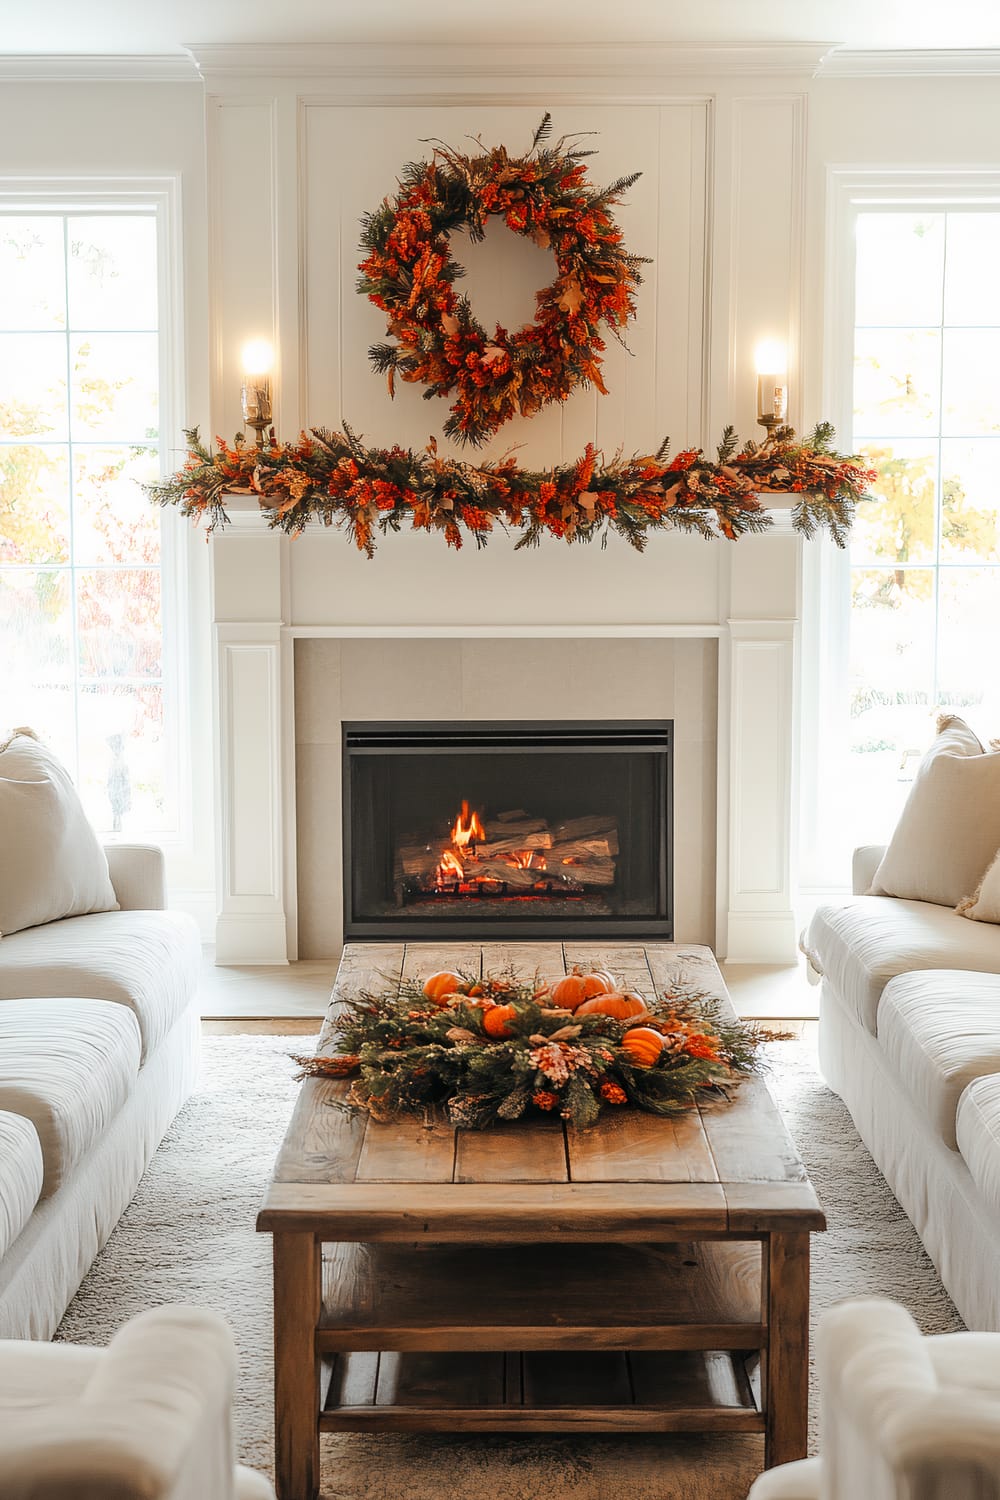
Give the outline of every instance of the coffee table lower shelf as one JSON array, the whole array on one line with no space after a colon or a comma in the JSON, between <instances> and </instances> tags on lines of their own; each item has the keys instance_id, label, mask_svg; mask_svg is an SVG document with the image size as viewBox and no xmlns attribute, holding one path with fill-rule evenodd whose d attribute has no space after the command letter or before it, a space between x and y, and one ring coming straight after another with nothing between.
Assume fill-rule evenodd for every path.
<instances>
[{"instance_id":1,"label":"coffee table lower shelf","mask_svg":"<svg viewBox=\"0 0 1000 1500\"><path fill-rule=\"evenodd\" d=\"M438 1352L420 1351L339 1353L325 1366L329 1381L318 1423L321 1431L504 1431L545 1432L629 1430L667 1433L681 1431L763 1433L766 1421L759 1407L755 1357L740 1351L611 1351Z\"/></svg>"}]
</instances>

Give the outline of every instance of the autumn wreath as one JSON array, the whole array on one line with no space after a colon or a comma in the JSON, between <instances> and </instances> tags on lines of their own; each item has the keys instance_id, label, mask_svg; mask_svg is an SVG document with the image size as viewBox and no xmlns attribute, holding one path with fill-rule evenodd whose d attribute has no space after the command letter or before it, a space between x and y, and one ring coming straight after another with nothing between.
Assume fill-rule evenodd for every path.
<instances>
[{"instance_id":1,"label":"autumn wreath","mask_svg":"<svg viewBox=\"0 0 1000 1500\"><path fill-rule=\"evenodd\" d=\"M588 182L582 159L593 154L565 137L548 146L552 118L546 113L526 155L513 158L502 145L470 157L437 143L431 159L404 167L399 193L363 219L360 291L388 315L388 332L397 342L373 345L368 354L376 369L386 374L391 395L396 377L425 385L425 397L458 395L443 431L462 443L480 445L515 415L531 416L550 402L565 400L577 386L590 384L606 394L600 371L604 342L598 330L604 324L616 337L635 313L634 295L644 258L626 252L610 210L641 174L623 176L602 191ZM554 252L556 279L536 295L536 321L512 333L498 325L491 336L475 318L468 298L457 295L453 284L465 273L452 254L448 235L464 228L473 242L482 240L489 217L501 217L509 229Z\"/></svg>"},{"instance_id":2,"label":"autumn wreath","mask_svg":"<svg viewBox=\"0 0 1000 1500\"><path fill-rule=\"evenodd\" d=\"M470 973L440 972L425 979L392 980L381 993L365 991L345 1003L333 1026L333 1051L295 1058L305 1076L352 1079L339 1102L345 1108L365 1111L378 1121L441 1108L455 1126L478 1128L540 1114L556 1114L579 1129L593 1126L606 1106L629 1106L662 1116L690 1108L706 1089L719 1090L759 1068L759 1050L769 1034L728 1014L710 996L679 988L651 1001L622 990L607 972L575 973L551 982L510 970L483 978Z\"/></svg>"}]
</instances>

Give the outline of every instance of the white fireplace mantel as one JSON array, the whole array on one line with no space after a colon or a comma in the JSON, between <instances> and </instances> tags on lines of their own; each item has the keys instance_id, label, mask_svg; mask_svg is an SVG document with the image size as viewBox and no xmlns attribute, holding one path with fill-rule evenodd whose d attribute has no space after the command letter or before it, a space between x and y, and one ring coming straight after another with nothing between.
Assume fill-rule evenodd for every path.
<instances>
[{"instance_id":1,"label":"white fireplace mantel","mask_svg":"<svg viewBox=\"0 0 1000 1500\"><path fill-rule=\"evenodd\" d=\"M357 555L340 532L315 529L293 541L269 528L253 496L232 496L226 501L232 524L212 536L212 558L217 687L219 913L216 932L216 961L221 964L281 964L297 956L293 670L297 638L693 637L719 641L716 950L733 962L788 963L794 958L793 859L797 651L802 543L780 510L770 531L732 544L676 535L653 538L641 558L613 541L607 551L549 543L525 555L497 536L488 552L449 553L436 536L387 536L373 562ZM463 601L506 597L505 618L489 618L489 610L448 607L461 580ZM509 599L517 596L521 618L511 623Z\"/></svg>"}]
</instances>

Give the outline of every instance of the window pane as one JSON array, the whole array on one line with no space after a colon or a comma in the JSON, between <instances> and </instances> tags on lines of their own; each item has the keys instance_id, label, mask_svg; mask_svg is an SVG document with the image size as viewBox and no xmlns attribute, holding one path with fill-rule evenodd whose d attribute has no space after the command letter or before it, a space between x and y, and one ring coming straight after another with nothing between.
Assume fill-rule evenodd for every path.
<instances>
[{"instance_id":1,"label":"window pane","mask_svg":"<svg viewBox=\"0 0 1000 1500\"><path fill-rule=\"evenodd\" d=\"M934 617L933 604L934 573L931 569L855 570L852 574L851 666L851 797L858 838L881 838L890 832L928 738L929 715L933 706Z\"/></svg>"},{"instance_id":2,"label":"window pane","mask_svg":"<svg viewBox=\"0 0 1000 1500\"><path fill-rule=\"evenodd\" d=\"M0 629L4 652L4 705L11 727L22 724L30 726L72 766L75 760L75 719L72 659L72 632L69 572L62 571L0 570Z\"/></svg>"},{"instance_id":3,"label":"window pane","mask_svg":"<svg viewBox=\"0 0 1000 1500\"><path fill-rule=\"evenodd\" d=\"M903 326L938 325L941 315L941 293L944 258L944 214L925 214L865 213L859 217L857 228L856 325L890 325Z\"/></svg>"},{"instance_id":4,"label":"window pane","mask_svg":"<svg viewBox=\"0 0 1000 1500\"><path fill-rule=\"evenodd\" d=\"M163 670L160 548L162 512L148 501L139 485L159 476L157 236L154 213L105 213L0 215L0 625L6 710L10 723L29 723L61 756L84 791L85 804L98 829L136 833L176 827L175 792L163 729Z\"/></svg>"},{"instance_id":5,"label":"window pane","mask_svg":"<svg viewBox=\"0 0 1000 1500\"><path fill-rule=\"evenodd\" d=\"M67 434L66 405L66 338L59 334L34 334L0 333L0 439L44 437L64 441Z\"/></svg>"},{"instance_id":6,"label":"window pane","mask_svg":"<svg viewBox=\"0 0 1000 1500\"><path fill-rule=\"evenodd\" d=\"M946 440L942 442L942 561L1000 562L1000 438L982 438L972 442ZM1000 634L1000 619L994 627Z\"/></svg>"},{"instance_id":7,"label":"window pane","mask_svg":"<svg viewBox=\"0 0 1000 1500\"><path fill-rule=\"evenodd\" d=\"M159 466L156 450L109 446L75 448L73 458L74 552L78 564L142 562L155 563L159 560L161 512L142 491L140 484L158 478Z\"/></svg>"},{"instance_id":8,"label":"window pane","mask_svg":"<svg viewBox=\"0 0 1000 1500\"><path fill-rule=\"evenodd\" d=\"M124 568L82 571L77 574L77 614L80 673L86 677L158 677L162 670L160 588L159 569Z\"/></svg>"},{"instance_id":9,"label":"window pane","mask_svg":"<svg viewBox=\"0 0 1000 1500\"><path fill-rule=\"evenodd\" d=\"M859 330L855 338L854 431L856 437L934 434L937 430L940 365L940 333L931 331Z\"/></svg>"},{"instance_id":10,"label":"window pane","mask_svg":"<svg viewBox=\"0 0 1000 1500\"><path fill-rule=\"evenodd\" d=\"M66 319L64 248L64 231L61 217L0 217L0 330L42 330L64 328Z\"/></svg>"},{"instance_id":11,"label":"window pane","mask_svg":"<svg viewBox=\"0 0 1000 1500\"><path fill-rule=\"evenodd\" d=\"M946 329L944 337L943 380L943 431L948 434L961 435L1000 432L1000 400L998 396L998 373L1000 369L1000 329Z\"/></svg>"},{"instance_id":12,"label":"window pane","mask_svg":"<svg viewBox=\"0 0 1000 1500\"><path fill-rule=\"evenodd\" d=\"M157 326L156 228L154 217L107 216L68 218L69 256L68 274L70 326L78 330L154 330Z\"/></svg>"},{"instance_id":13,"label":"window pane","mask_svg":"<svg viewBox=\"0 0 1000 1500\"><path fill-rule=\"evenodd\" d=\"M157 339L155 335L128 333L75 336L70 339L73 376L71 424L73 439L77 441L106 438L120 443L156 440L158 433L158 387L159 381Z\"/></svg>"},{"instance_id":14,"label":"window pane","mask_svg":"<svg viewBox=\"0 0 1000 1500\"><path fill-rule=\"evenodd\" d=\"M996 274L1000 262L1000 213L979 213L951 213L948 219L947 265L945 283L945 320L946 324L1000 325L1000 280Z\"/></svg>"},{"instance_id":15,"label":"window pane","mask_svg":"<svg viewBox=\"0 0 1000 1500\"><path fill-rule=\"evenodd\" d=\"M69 495L67 450L60 446L35 446L16 444L0 447L0 562L22 564L46 562L65 563L69 557Z\"/></svg>"},{"instance_id":16,"label":"window pane","mask_svg":"<svg viewBox=\"0 0 1000 1500\"><path fill-rule=\"evenodd\" d=\"M116 685L84 686L80 694L80 793L89 816L97 827L114 832L159 831L171 825L164 776L165 755L162 688L157 684L137 686Z\"/></svg>"},{"instance_id":17,"label":"window pane","mask_svg":"<svg viewBox=\"0 0 1000 1500\"><path fill-rule=\"evenodd\" d=\"M936 445L919 440L903 440L881 445L870 440L861 450L880 476L870 489L876 498L859 506L851 540L851 559L856 562L933 562L935 557L937 456Z\"/></svg>"},{"instance_id":18,"label":"window pane","mask_svg":"<svg viewBox=\"0 0 1000 1500\"><path fill-rule=\"evenodd\" d=\"M997 678L997 642L1000 637L1000 568L945 568L941 569L939 588L938 659L938 696L941 704L958 710L984 704L1000 705Z\"/></svg>"}]
</instances>

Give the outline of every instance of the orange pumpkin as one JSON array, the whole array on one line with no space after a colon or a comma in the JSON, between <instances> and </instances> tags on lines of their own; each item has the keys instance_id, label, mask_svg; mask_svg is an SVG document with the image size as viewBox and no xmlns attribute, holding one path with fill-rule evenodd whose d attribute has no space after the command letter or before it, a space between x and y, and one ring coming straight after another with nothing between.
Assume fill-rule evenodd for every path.
<instances>
[{"instance_id":1,"label":"orange pumpkin","mask_svg":"<svg viewBox=\"0 0 1000 1500\"><path fill-rule=\"evenodd\" d=\"M577 1017L592 1014L608 1015L616 1019L628 1019L646 1014L647 1009L646 1002L638 995L631 993L608 993L586 1001L577 1007L576 1012Z\"/></svg>"},{"instance_id":2,"label":"orange pumpkin","mask_svg":"<svg viewBox=\"0 0 1000 1500\"><path fill-rule=\"evenodd\" d=\"M428 977L423 984L423 992L426 997L439 1005L446 1004L445 997L463 989L463 981L459 975L446 971L440 971Z\"/></svg>"},{"instance_id":3,"label":"orange pumpkin","mask_svg":"<svg viewBox=\"0 0 1000 1500\"><path fill-rule=\"evenodd\" d=\"M552 1002L556 1007L574 1011L584 1002L595 996L613 992L615 988L614 980L603 971L584 974L575 968L573 972L560 980L553 986L551 994Z\"/></svg>"},{"instance_id":4,"label":"orange pumpkin","mask_svg":"<svg viewBox=\"0 0 1000 1500\"><path fill-rule=\"evenodd\" d=\"M512 1004L495 1005L484 1011L483 1016L483 1030L490 1036L496 1039L506 1039L513 1035L509 1023L517 1017L517 1010Z\"/></svg>"},{"instance_id":5,"label":"orange pumpkin","mask_svg":"<svg viewBox=\"0 0 1000 1500\"><path fill-rule=\"evenodd\" d=\"M663 1035L650 1027L640 1026L628 1030L622 1039L621 1046L635 1065L642 1067L652 1067L660 1057L665 1045Z\"/></svg>"}]
</instances>

